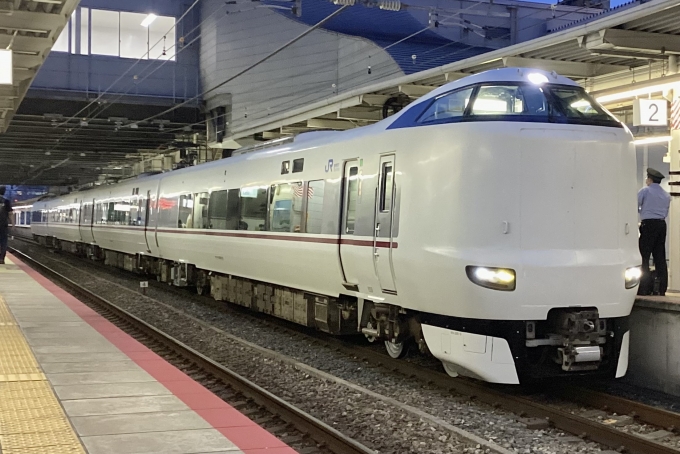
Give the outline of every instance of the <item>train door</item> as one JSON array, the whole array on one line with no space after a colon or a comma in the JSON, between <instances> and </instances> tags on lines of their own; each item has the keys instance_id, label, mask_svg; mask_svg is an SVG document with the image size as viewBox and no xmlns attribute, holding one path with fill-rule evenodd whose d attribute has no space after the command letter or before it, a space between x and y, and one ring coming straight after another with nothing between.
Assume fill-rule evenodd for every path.
<instances>
[{"instance_id":1,"label":"train door","mask_svg":"<svg viewBox=\"0 0 680 454\"><path fill-rule=\"evenodd\" d=\"M344 163L344 170L342 204L342 213L340 221L340 234L339 251L342 270L346 288L355 290L359 281L358 270L352 265L355 261L355 252L351 248L355 234L357 207L359 195L359 160L351 160Z\"/></svg>"},{"instance_id":2,"label":"train door","mask_svg":"<svg viewBox=\"0 0 680 454\"><path fill-rule=\"evenodd\" d=\"M375 202L375 223L373 243L373 258L375 270L383 293L396 294L396 289L392 258L393 246L393 234L395 199L395 184L394 180L395 170L395 154L381 156L380 161L377 195Z\"/></svg>"},{"instance_id":3,"label":"train door","mask_svg":"<svg viewBox=\"0 0 680 454\"><path fill-rule=\"evenodd\" d=\"M95 199L93 199L91 204L85 202L85 200L82 201L81 206L79 228L80 236L83 243L94 243L94 234L93 229L94 219Z\"/></svg>"},{"instance_id":4,"label":"train door","mask_svg":"<svg viewBox=\"0 0 680 454\"><path fill-rule=\"evenodd\" d=\"M86 206L85 203L84 199L82 199L79 205L77 219L75 220L76 224L77 237L78 241L82 243L84 238L81 228L81 224L83 220L84 216L84 210Z\"/></svg>"},{"instance_id":5,"label":"train door","mask_svg":"<svg viewBox=\"0 0 680 454\"><path fill-rule=\"evenodd\" d=\"M151 194L151 190L147 191L146 200L145 212L144 223L144 228L146 245L148 254L152 252L149 244L149 232L148 230L150 218Z\"/></svg>"}]
</instances>

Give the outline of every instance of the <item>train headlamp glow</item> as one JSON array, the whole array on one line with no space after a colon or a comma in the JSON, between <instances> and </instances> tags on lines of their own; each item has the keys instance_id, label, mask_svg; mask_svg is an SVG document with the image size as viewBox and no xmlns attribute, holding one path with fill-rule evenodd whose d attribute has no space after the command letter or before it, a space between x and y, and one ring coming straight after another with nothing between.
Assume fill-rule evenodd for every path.
<instances>
[{"instance_id":1,"label":"train headlamp glow","mask_svg":"<svg viewBox=\"0 0 680 454\"><path fill-rule=\"evenodd\" d=\"M514 270L505 268L497 268L474 266L466 266L466 273L469 279L474 283L483 287L497 290L510 291L514 290L516 285L516 274Z\"/></svg>"},{"instance_id":2,"label":"train headlamp glow","mask_svg":"<svg viewBox=\"0 0 680 454\"><path fill-rule=\"evenodd\" d=\"M531 83L535 84L536 85L541 85L549 82L549 80L545 75L538 73L529 73L527 77Z\"/></svg>"},{"instance_id":3,"label":"train headlamp glow","mask_svg":"<svg viewBox=\"0 0 680 454\"><path fill-rule=\"evenodd\" d=\"M635 287L639 284L642 274L641 267L637 266L626 269L625 274L625 285L626 289L630 289Z\"/></svg>"}]
</instances>

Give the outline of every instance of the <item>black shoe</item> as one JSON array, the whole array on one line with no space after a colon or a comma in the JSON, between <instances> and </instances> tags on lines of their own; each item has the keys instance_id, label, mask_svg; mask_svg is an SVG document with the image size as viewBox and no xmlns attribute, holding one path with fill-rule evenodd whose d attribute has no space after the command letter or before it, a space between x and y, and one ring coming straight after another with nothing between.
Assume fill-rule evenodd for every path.
<instances>
[{"instance_id":1,"label":"black shoe","mask_svg":"<svg viewBox=\"0 0 680 454\"><path fill-rule=\"evenodd\" d=\"M0 265L4 265L5 263L5 261L4 260L0 260Z\"/></svg>"}]
</instances>

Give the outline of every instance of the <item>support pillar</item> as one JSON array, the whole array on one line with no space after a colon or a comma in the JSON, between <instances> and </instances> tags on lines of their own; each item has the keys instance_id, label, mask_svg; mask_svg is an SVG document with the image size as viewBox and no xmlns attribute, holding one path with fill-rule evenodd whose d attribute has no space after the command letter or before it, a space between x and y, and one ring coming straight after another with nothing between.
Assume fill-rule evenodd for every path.
<instances>
[{"instance_id":1,"label":"support pillar","mask_svg":"<svg viewBox=\"0 0 680 454\"><path fill-rule=\"evenodd\" d=\"M671 140L669 144L670 170L669 181L671 182L670 189L672 197L668 222L669 252L668 256L669 262L669 289L673 291L680 291L680 185L672 184L680 181L680 87L676 87L672 92L671 117L670 125L671 131Z\"/></svg>"}]
</instances>

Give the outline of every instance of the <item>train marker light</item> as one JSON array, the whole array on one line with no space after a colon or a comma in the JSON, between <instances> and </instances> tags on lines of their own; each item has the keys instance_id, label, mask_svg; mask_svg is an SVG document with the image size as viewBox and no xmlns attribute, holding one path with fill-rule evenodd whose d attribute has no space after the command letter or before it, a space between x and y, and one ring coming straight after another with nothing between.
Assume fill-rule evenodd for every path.
<instances>
[{"instance_id":1,"label":"train marker light","mask_svg":"<svg viewBox=\"0 0 680 454\"><path fill-rule=\"evenodd\" d=\"M625 285L626 289L630 289L636 287L639 283L642 275L641 266L637 266L626 269L625 274Z\"/></svg>"},{"instance_id":2,"label":"train marker light","mask_svg":"<svg viewBox=\"0 0 680 454\"><path fill-rule=\"evenodd\" d=\"M549 82L549 80L545 75L538 73L531 73L527 76L529 80L529 81L536 85L541 85Z\"/></svg>"},{"instance_id":3,"label":"train marker light","mask_svg":"<svg viewBox=\"0 0 680 454\"><path fill-rule=\"evenodd\" d=\"M474 283L483 287L497 290L510 291L514 290L516 285L516 275L515 270L503 268L496 268L472 266L467 266L466 271L468 278Z\"/></svg>"}]
</instances>

